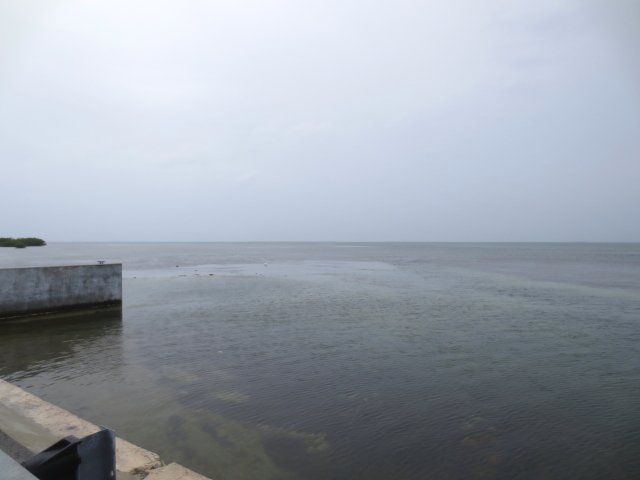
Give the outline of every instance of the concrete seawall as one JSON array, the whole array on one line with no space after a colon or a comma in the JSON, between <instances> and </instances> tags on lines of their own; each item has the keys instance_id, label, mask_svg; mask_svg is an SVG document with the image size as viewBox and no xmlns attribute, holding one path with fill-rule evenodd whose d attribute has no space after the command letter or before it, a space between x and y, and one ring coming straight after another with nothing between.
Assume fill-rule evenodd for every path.
<instances>
[{"instance_id":1,"label":"concrete seawall","mask_svg":"<svg viewBox=\"0 0 640 480\"><path fill-rule=\"evenodd\" d=\"M87 265L17 268L0 268L0 318L10 317L75 309L120 304L122 300L122 264L105 264L101 265Z\"/></svg>"}]
</instances>

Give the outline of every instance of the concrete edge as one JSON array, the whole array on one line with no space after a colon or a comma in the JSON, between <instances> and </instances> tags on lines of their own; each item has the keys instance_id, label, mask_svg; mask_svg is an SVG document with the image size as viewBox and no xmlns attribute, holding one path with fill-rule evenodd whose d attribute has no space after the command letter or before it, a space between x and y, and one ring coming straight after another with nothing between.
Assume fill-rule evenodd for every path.
<instances>
[{"instance_id":1,"label":"concrete edge","mask_svg":"<svg viewBox=\"0 0 640 480\"><path fill-rule=\"evenodd\" d=\"M0 430L0 451L2 451L15 461L19 463L23 462L27 460L33 456L33 452L17 441L3 431Z\"/></svg>"},{"instance_id":2,"label":"concrete edge","mask_svg":"<svg viewBox=\"0 0 640 480\"><path fill-rule=\"evenodd\" d=\"M98 266L105 266L122 265L122 263L105 263L103 264L95 263L93 264L84 264L62 265L52 265L38 266L16 267L0 267L0 270L29 269L34 268L42 269L40 268L58 268L62 267L66 268L71 267L75 267Z\"/></svg>"},{"instance_id":3,"label":"concrete edge","mask_svg":"<svg viewBox=\"0 0 640 480\"><path fill-rule=\"evenodd\" d=\"M90 423L3 380L0 380L0 415L14 417L3 421L1 427L5 433L36 453L42 450L42 443L49 445L54 442L69 435L83 437L99 431L99 427ZM158 455L128 442L120 438L116 438L116 469L120 472L130 475L143 474L165 465Z\"/></svg>"},{"instance_id":4,"label":"concrete edge","mask_svg":"<svg viewBox=\"0 0 640 480\"><path fill-rule=\"evenodd\" d=\"M7 320L22 317L37 316L81 310L85 310L95 308L101 308L122 305L122 299L117 300L112 300L101 302L94 302L55 307L50 307L38 309L23 310L19 311L0 312L0 320Z\"/></svg>"},{"instance_id":5,"label":"concrete edge","mask_svg":"<svg viewBox=\"0 0 640 480\"><path fill-rule=\"evenodd\" d=\"M171 463L171 464L157 469L151 470L144 480L210 480L207 478L175 463Z\"/></svg>"}]
</instances>

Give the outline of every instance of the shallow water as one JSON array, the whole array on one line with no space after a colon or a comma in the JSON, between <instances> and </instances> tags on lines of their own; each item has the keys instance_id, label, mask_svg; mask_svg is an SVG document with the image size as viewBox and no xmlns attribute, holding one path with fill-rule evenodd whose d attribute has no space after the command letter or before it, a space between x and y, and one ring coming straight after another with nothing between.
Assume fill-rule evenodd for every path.
<instances>
[{"instance_id":1,"label":"shallow water","mask_svg":"<svg viewBox=\"0 0 640 480\"><path fill-rule=\"evenodd\" d=\"M640 245L634 244L134 244L52 244L44 248L0 249L0 267L116 261L124 264L124 307L35 319L0 323L0 376L93 422L113 427L120 436L215 479L563 479L640 478Z\"/></svg>"}]
</instances>

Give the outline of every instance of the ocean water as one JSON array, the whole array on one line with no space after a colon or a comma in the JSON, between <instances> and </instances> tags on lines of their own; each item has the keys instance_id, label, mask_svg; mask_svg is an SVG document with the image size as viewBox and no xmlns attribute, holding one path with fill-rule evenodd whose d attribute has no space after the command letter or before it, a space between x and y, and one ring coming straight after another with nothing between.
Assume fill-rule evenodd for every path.
<instances>
[{"instance_id":1,"label":"ocean water","mask_svg":"<svg viewBox=\"0 0 640 480\"><path fill-rule=\"evenodd\" d=\"M220 243L59 243L40 248L0 249L0 267L90 263L100 260L124 263L124 307L0 323L0 377L95 423L113 427L119 436L214 479L247 480L391 479L640 479L640 244Z\"/></svg>"}]
</instances>

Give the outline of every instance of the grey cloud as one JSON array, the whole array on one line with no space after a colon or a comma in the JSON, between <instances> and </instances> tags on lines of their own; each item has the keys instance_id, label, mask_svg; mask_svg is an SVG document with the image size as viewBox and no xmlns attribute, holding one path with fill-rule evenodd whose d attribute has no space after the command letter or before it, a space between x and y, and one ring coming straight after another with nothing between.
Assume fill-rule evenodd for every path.
<instances>
[{"instance_id":1,"label":"grey cloud","mask_svg":"<svg viewBox=\"0 0 640 480\"><path fill-rule=\"evenodd\" d=\"M54 240L590 240L640 241L640 227L630 221L640 200L638 189L639 117L620 48L606 39L606 25L633 22L634 9L622 1L609 12L607 5L570 1L363 2L246 0L238 2L51 2L42 10L27 1L20 7L0 3L5 21L19 26L3 33L4 48L0 50L0 202L13 207L2 211L3 236L39 236Z\"/></svg>"}]
</instances>

